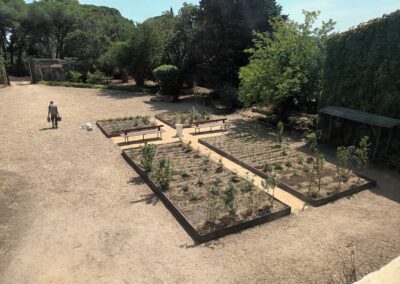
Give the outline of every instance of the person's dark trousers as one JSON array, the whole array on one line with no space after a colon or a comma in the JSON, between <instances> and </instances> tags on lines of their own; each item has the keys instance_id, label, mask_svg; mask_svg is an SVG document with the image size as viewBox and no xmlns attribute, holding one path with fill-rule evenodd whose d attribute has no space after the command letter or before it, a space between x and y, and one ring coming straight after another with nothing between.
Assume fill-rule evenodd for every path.
<instances>
[{"instance_id":1,"label":"person's dark trousers","mask_svg":"<svg viewBox=\"0 0 400 284\"><path fill-rule=\"evenodd\" d=\"M51 115L51 118L52 126L57 128L58 126L58 119L57 121L58 116L56 115Z\"/></svg>"}]
</instances>

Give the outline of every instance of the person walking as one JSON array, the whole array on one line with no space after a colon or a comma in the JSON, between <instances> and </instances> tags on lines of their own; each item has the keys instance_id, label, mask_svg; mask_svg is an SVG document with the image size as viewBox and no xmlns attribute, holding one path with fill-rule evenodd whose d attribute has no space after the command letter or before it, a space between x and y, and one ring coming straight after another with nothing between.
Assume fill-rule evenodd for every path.
<instances>
[{"instance_id":1,"label":"person walking","mask_svg":"<svg viewBox=\"0 0 400 284\"><path fill-rule=\"evenodd\" d=\"M59 114L57 105L52 101L51 101L49 106L48 109L48 121L49 123L51 119L52 124L52 128L58 128L58 124Z\"/></svg>"}]
</instances>

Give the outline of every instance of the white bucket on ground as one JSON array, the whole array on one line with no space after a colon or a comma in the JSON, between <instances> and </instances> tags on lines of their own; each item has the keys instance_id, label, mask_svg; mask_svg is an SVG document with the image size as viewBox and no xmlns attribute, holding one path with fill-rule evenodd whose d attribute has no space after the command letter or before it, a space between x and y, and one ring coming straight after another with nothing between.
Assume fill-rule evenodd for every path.
<instances>
[{"instance_id":1,"label":"white bucket on ground","mask_svg":"<svg viewBox=\"0 0 400 284\"><path fill-rule=\"evenodd\" d=\"M86 130L88 131L92 131L93 129L93 125L92 127L91 123L87 122L89 123L86 123Z\"/></svg>"}]
</instances>

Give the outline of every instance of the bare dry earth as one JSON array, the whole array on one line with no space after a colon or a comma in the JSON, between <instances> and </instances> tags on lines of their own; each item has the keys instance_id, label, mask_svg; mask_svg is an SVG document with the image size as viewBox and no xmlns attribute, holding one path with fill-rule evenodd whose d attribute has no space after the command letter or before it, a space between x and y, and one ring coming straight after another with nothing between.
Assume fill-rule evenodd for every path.
<instances>
[{"instance_id":1,"label":"bare dry earth","mask_svg":"<svg viewBox=\"0 0 400 284\"><path fill-rule=\"evenodd\" d=\"M231 283L247 282L288 283L324 283L330 275L341 270L341 255L346 256L348 243L355 241L357 261L363 269L378 269L400 254L400 178L378 169L372 170L371 176L377 179L380 185L376 190L364 192L323 207L307 209L303 212L205 245L195 246L190 238L163 205L154 198L151 191L120 156L120 150L97 129L90 134L79 129L81 124L103 118L130 115L150 115L168 110L191 109L190 103L170 104L150 103L147 96L116 92L23 85L0 90L0 283L169 283L208 282ZM59 106L63 121L59 130L47 130L46 114L48 102L53 98Z\"/></svg>"}]
</instances>

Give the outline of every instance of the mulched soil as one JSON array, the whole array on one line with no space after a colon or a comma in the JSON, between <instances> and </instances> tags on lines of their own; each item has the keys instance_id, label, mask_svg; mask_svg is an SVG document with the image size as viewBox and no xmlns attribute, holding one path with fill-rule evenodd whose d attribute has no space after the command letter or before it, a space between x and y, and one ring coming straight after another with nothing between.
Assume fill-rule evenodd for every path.
<instances>
[{"instance_id":1,"label":"mulched soil","mask_svg":"<svg viewBox=\"0 0 400 284\"><path fill-rule=\"evenodd\" d=\"M155 125L155 123L151 121L149 117L135 116L137 117L128 117L112 119L105 119L98 121L98 123L104 130L109 136L117 135L121 133L123 130L139 128Z\"/></svg>"},{"instance_id":2,"label":"mulched soil","mask_svg":"<svg viewBox=\"0 0 400 284\"><path fill-rule=\"evenodd\" d=\"M208 157L201 154L185 144L175 143L171 144L158 145L154 165L161 159L167 159L171 161L174 172L173 177L168 190L165 191L166 196L175 204L197 230L201 234L205 234L222 228L240 223L273 213L286 208L285 205L275 199L265 191L258 188L254 185L252 180L240 178L237 174L225 169L222 163L217 163L213 161ZM128 155L139 165L142 158L141 149L135 148L128 152ZM229 190L230 186L234 192L233 213L230 209L226 202L229 195Z\"/></svg>"},{"instance_id":3,"label":"mulched soil","mask_svg":"<svg viewBox=\"0 0 400 284\"><path fill-rule=\"evenodd\" d=\"M236 134L214 137L202 139L205 141L241 161L267 174L275 174L279 180L300 192L313 198L323 198L348 189L368 183L362 177L361 179L351 170L347 176L341 178L341 183L339 189L339 180L336 174L336 165L329 162L325 162L321 180L321 187L319 190L319 181L316 174L313 170L313 157L306 152L293 147L288 143L284 143L280 146L275 143L273 139L266 134L256 135L254 133Z\"/></svg>"},{"instance_id":4,"label":"mulched soil","mask_svg":"<svg viewBox=\"0 0 400 284\"><path fill-rule=\"evenodd\" d=\"M212 119L212 115L210 113L206 112L200 112L195 109L193 109L189 112L167 112L160 114L156 115L162 120L167 122L174 127L175 127L176 124L182 124L186 127L190 126L193 122L200 121L205 121L210 120Z\"/></svg>"}]
</instances>

